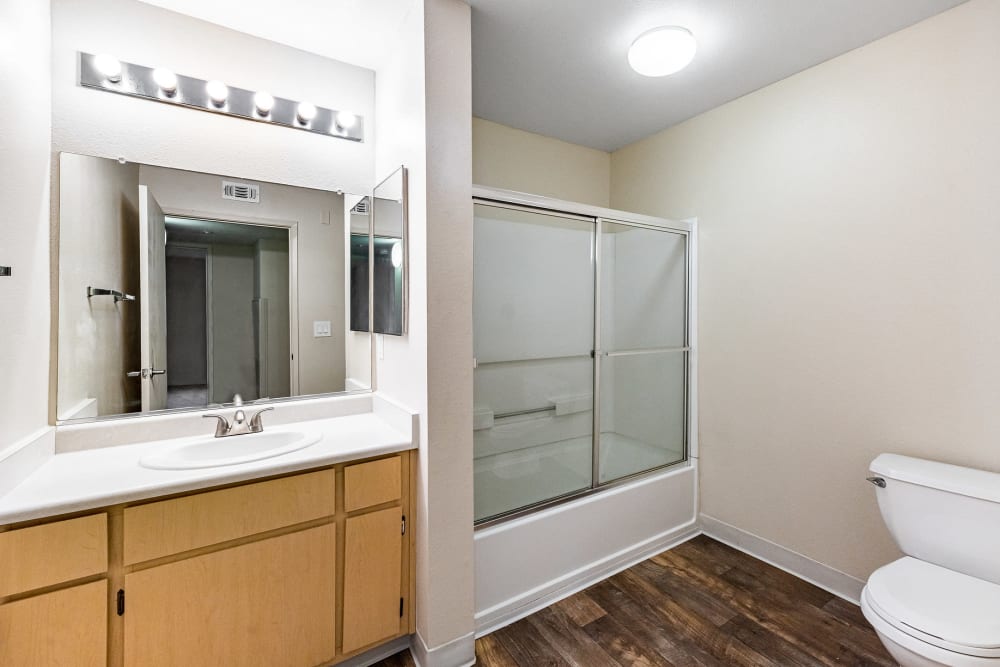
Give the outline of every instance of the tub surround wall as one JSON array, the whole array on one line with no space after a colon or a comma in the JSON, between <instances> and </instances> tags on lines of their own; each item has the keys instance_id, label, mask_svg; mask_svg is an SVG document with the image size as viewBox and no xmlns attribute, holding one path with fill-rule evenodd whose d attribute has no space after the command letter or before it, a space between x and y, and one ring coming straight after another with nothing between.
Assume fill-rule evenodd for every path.
<instances>
[{"instance_id":1,"label":"tub surround wall","mask_svg":"<svg viewBox=\"0 0 1000 667\"><path fill-rule=\"evenodd\" d=\"M612 202L617 206L668 217L698 216L700 228L700 372L702 511L715 526L728 525L753 538L745 544L777 544L792 564L796 554L856 580L865 580L873 569L898 557L865 478L870 460L884 450L996 471L1000 363L995 344L1000 332L996 295L1000 284L997 175L1000 171L1000 77L1000 5L990 0L972 1L616 152L612 157Z\"/></svg>"}]
</instances>

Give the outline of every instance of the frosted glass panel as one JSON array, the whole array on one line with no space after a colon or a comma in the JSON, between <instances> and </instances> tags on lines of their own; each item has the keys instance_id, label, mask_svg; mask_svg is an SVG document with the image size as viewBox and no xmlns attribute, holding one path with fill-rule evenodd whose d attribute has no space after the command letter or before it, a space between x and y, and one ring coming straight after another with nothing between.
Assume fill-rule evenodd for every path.
<instances>
[{"instance_id":1,"label":"frosted glass panel","mask_svg":"<svg viewBox=\"0 0 1000 667\"><path fill-rule=\"evenodd\" d=\"M475 519L479 521L592 487L593 451L593 362L595 269L593 258L595 222L476 204L474 224L474 348L477 365L474 375L474 469Z\"/></svg>"},{"instance_id":2,"label":"frosted glass panel","mask_svg":"<svg viewBox=\"0 0 1000 667\"><path fill-rule=\"evenodd\" d=\"M474 258L475 275L474 294L475 357L482 362L589 355L593 347L594 291L594 266L593 261L594 223L549 215L475 205Z\"/></svg>"},{"instance_id":3,"label":"frosted glass panel","mask_svg":"<svg viewBox=\"0 0 1000 667\"><path fill-rule=\"evenodd\" d=\"M685 374L686 352L655 352L654 353L604 357L601 362L600 477L598 482L603 483L684 460L685 456L685 413L686 409Z\"/></svg>"},{"instance_id":4,"label":"frosted glass panel","mask_svg":"<svg viewBox=\"0 0 1000 667\"><path fill-rule=\"evenodd\" d=\"M681 347L685 345L686 279L686 237L680 234L634 226L604 222L602 226L602 294L601 298L602 314L601 347L606 350L623 350L664 347Z\"/></svg>"}]
</instances>

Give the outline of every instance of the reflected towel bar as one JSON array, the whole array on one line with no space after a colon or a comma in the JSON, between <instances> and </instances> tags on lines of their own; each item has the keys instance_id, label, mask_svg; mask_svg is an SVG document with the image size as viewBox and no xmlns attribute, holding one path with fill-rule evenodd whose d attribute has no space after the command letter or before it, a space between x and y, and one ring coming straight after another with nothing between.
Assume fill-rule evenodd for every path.
<instances>
[{"instance_id":1,"label":"reflected towel bar","mask_svg":"<svg viewBox=\"0 0 1000 667\"><path fill-rule=\"evenodd\" d=\"M88 286L87 291L87 297L88 299L95 296L113 296L116 304L121 301L135 301L135 297L132 295L126 294L119 291L100 288L96 288Z\"/></svg>"},{"instance_id":2,"label":"reflected towel bar","mask_svg":"<svg viewBox=\"0 0 1000 667\"><path fill-rule=\"evenodd\" d=\"M493 419L499 419L518 416L547 412L556 410L556 405L552 405L550 406L503 413L495 414Z\"/></svg>"}]
</instances>

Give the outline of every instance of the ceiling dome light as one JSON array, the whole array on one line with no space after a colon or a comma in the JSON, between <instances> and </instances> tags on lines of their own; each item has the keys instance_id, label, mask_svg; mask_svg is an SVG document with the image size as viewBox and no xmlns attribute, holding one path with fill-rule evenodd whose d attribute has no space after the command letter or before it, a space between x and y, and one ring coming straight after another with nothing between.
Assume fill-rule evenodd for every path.
<instances>
[{"instance_id":1,"label":"ceiling dome light","mask_svg":"<svg viewBox=\"0 0 1000 667\"><path fill-rule=\"evenodd\" d=\"M169 96L173 96L177 89L178 81L176 74L170 70L165 68L154 68L152 75L153 79L162 92Z\"/></svg>"},{"instance_id":2,"label":"ceiling dome light","mask_svg":"<svg viewBox=\"0 0 1000 667\"><path fill-rule=\"evenodd\" d=\"M694 58L697 47L696 41L691 31L679 26L665 26L652 29L639 36L633 43L628 52L628 63L639 74L650 77L660 77L673 74L685 68Z\"/></svg>"},{"instance_id":3,"label":"ceiling dome light","mask_svg":"<svg viewBox=\"0 0 1000 667\"><path fill-rule=\"evenodd\" d=\"M302 102L298 105L297 114L298 119L301 123L306 124L316 116L317 112L317 108L312 104L308 102Z\"/></svg>"},{"instance_id":4,"label":"ceiling dome light","mask_svg":"<svg viewBox=\"0 0 1000 667\"><path fill-rule=\"evenodd\" d=\"M225 103L228 97L229 89L223 82L216 80L207 81L206 88L206 92L214 105L217 107L222 107Z\"/></svg>"},{"instance_id":5,"label":"ceiling dome light","mask_svg":"<svg viewBox=\"0 0 1000 667\"><path fill-rule=\"evenodd\" d=\"M271 111L275 102L274 97L269 93L265 91L258 91L254 96L254 104L258 114L262 116L267 116Z\"/></svg>"},{"instance_id":6,"label":"ceiling dome light","mask_svg":"<svg viewBox=\"0 0 1000 667\"><path fill-rule=\"evenodd\" d=\"M121 81L122 77L122 65L119 60L108 54L100 54L94 57L94 65L99 72L110 82L117 83Z\"/></svg>"}]
</instances>

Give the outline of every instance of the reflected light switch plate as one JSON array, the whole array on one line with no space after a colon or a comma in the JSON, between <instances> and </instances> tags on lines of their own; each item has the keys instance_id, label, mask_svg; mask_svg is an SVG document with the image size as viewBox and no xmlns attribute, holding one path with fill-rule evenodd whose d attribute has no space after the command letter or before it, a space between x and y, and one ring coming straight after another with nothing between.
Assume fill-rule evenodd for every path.
<instances>
[{"instance_id":1,"label":"reflected light switch plate","mask_svg":"<svg viewBox=\"0 0 1000 667\"><path fill-rule=\"evenodd\" d=\"M313 321L313 334L315 338L322 337L329 337L332 335L331 328L331 321Z\"/></svg>"}]
</instances>

